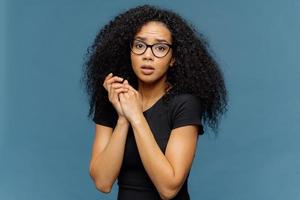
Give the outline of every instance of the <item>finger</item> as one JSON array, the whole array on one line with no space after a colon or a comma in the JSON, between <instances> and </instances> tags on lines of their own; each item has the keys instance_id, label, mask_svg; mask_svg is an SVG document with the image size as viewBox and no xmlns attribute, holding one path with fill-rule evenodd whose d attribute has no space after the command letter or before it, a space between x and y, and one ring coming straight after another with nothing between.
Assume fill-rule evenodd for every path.
<instances>
[{"instance_id":1,"label":"finger","mask_svg":"<svg viewBox=\"0 0 300 200\"><path fill-rule=\"evenodd\" d=\"M134 88L129 84L127 80L124 81L124 86L128 88L134 92L135 94L139 94L138 93L135 89L136 88Z\"/></svg>"},{"instance_id":2,"label":"finger","mask_svg":"<svg viewBox=\"0 0 300 200\"><path fill-rule=\"evenodd\" d=\"M119 97L121 104L124 100L124 94L126 93L121 93L120 92Z\"/></svg>"},{"instance_id":3,"label":"finger","mask_svg":"<svg viewBox=\"0 0 300 200\"><path fill-rule=\"evenodd\" d=\"M115 101L119 100L118 99L118 94L121 92L128 92L129 89L127 88L122 87L115 89L117 88L110 87L110 91L111 95L110 93L111 99L113 99Z\"/></svg>"},{"instance_id":4,"label":"finger","mask_svg":"<svg viewBox=\"0 0 300 200\"><path fill-rule=\"evenodd\" d=\"M126 80L123 82L124 86L125 86L133 90L135 90L128 82L128 80Z\"/></svg>"},{"instance_id":5,"label":"finger","mask_svg":"<svg viewBox=\"0 0 300 200\"><path fill-rule=\"evenodd\" d=\"M116 83L112 83L111 86L116 89L116 88L120 88L121 87L128 88L126 87L125 86L124 84L115 82Z\"/></svg>"},{"instance_id":6,"label":"finger","mask_svg":"<svg viewBox=\"0 0 300 200\"><path fill-rule=\"evenodd\" d=\"M108 87L108 94L110 99L112 99L113 93L112 95L112 90L113 88L112 87Z\"/></svg>"},{"instance_id":7,"label":"finger","mask_svg":"<svg viewBox=\"0 0 300 200\"><path fill-rule=\"evenodd\" d=\"M111 74L108 74L105 78L103 82L103 85L106 89L106 81L112 77L113 75L113 73L109 73Z\"/></svg>"},{"instance_id":8,"label":"finger","mask_svg":"<svg viewBox=\"0 0 300 200\"><path fill-rule=\"evenodd\" d=\"M111 78L107 80L107 84L111 84L111 83L119 81L119 82L123 81L123 78L116 76L112 77Z\"/></svg>"},{"instance_id":9,"label":"finger","mask_svg":"<svg viewBox=\"0 0 300 200\"><path fill-rule=\"evenodd\" d=\"M127 93L123 93L124 97L129 98L129 96L128 91ZM130 91L130 90L129 89L129 91Z\"/></svg>"},{"instance_id":10,"label":"finger","mask_svg":"<svg viewBox=\"0 0 300 200\"><path fill-rule=\"evenodd\" d=\"M119 81L120 83L123 79L123 78L116 76L112 77L111 77L104 81L103 85L108 91L110 86L110 85L115 82Z\"/></svg>"},{"instance_id":11,"label":"finger","mask_svg":"<svg viewBox=\"0 0 300 200\"><path fill-rule=\"evenodd\" d=\"M137 94L133 91L129 89L128 92L130 95L134 95Z\"/></svg>"},{"instance_id":12,"label":"finger","mask_svg":"<svg viewBox=\"0 0 300 200\"><path fill-rule=\"evenodd\" d=\"M105 80L107 80L112 77L113 77L113 73L108 74L105 78Z\"/></svg>"},{"instance_id":13,"label":"finger","mask_svg":"<svg viewBox=\"0 0 300 200\"><path fill-rule=\"evenodd\" d=\"M108 86L109 88L111 84L115 82L119 82L118 81L120 82L124 79L122 78L117 76L113 76L115 77L112 77L106 81L107 88Z\"/></svg>"},{"instance_id":14,"label":"finger","mask_svg":"<svg viewBox=\"0 0 300 200\"><path fill-rule=\"evenodd\" d=\"M119 89L115 89L114 91L117 95L118 94L122 92L128 92L129 89L125 88L117 88Z\"/></svg>"}]
</instances>

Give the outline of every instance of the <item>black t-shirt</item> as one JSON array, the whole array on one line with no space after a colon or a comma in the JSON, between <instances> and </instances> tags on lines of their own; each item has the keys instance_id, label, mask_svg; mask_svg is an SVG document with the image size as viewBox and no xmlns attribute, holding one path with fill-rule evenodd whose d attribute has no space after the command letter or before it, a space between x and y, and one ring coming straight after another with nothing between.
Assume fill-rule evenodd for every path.
<instances>
[{"instance_id":1,"label":"black t-shirt","mask_svg":"<svg viewBox=\"0 0 300 200\"><path fill-rule=\"evenodd\" d=\"M164 104L162 97L153 105L143 113L146 119L158 145L164 154L166 149L167 145L172 129L186 125L199 125L199 129L198 134L201 135L204 133L203 127L201 122L202 118L200 101L194 95L188 94L181 94L170 98L169 104ZM150 178L145 170L140 157L135 140L133 131L131 125L129 128L125 146L124 156L122 166L118 178L119 191L118 196L119 200L135 199L139 199L148 200L159 199L158 193ZM98 124L108 126L113 128L116 126L118 115L111 103L104 112L95 111L93 121ZM174 199L189 199L189 196L187 188L188 173L186 180L180 191Z\"/></svg>"}]
</instances>

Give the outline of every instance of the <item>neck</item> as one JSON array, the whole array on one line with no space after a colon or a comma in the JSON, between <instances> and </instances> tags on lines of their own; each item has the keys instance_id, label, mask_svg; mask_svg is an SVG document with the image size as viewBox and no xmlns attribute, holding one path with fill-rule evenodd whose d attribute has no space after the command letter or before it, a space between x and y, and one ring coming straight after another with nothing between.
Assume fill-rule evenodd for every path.
<instances>
[{"instance_id":1,"label":"neck","mask_svg":"<svg viewBox=\"0 0 300 200\"><path fill-rule=\"evenodd\" d=\"M164 77L156 82L151 84L140 81L139 80L139 85L138 90L142 97L143 102L146 104L147 104L147 102L159 99L161 96L165 94L170 84L166 83L166 77Z\"/></svg>"}]
</instances>

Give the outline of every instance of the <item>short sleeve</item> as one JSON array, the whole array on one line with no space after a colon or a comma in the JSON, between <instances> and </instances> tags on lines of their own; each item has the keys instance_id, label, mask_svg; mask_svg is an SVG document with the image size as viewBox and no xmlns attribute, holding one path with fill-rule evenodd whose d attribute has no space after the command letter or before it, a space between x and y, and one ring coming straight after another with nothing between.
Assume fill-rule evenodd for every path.
<instances>
[{"instance_id":1,"label":"short sleeve","mask_svg":"<svg viewBox=\"0 0 300 200\"><path fill-rule=\"evenodd\" d=\"M202 124L202 114L200 102L196 96L189 94L185 94L178 96L178 97L175 102L172 116L173 120L173 129L176 128L186 125L199 125L199 128L198 135L200 135L204 134L204 132Z\"/></svg>"},{"instance_id":2,"label":"short sleeve","mask_svg":"<svg viewBox=\"0 0 300 200\"><path fill-rule=\"evenodd\" d=\"M95 110L93 120L96 124L107 126L113 128L114 128L117 122L117 113L112 104L110 102L106 104L100 107L102 108L100 110L96 103Z\"/></svg>"}]
</instances>

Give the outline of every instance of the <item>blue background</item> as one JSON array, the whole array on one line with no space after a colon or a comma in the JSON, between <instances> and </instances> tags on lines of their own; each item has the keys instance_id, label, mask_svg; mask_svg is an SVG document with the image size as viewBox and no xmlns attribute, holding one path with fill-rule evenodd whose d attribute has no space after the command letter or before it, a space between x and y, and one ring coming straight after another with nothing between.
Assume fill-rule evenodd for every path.
<instances>
[{"instance_id":1,"label":"blue background","mask_svg":"<svg viewBox=\"0 0 300 200\"><path fill-rule=\"evenodd\" d=\"M88 168L94 132L94 123L87 118L88 106L87 97L79 81L82 74L81 70L86 49L92 42L99 28L119 13L147 1L91 1L51 0L46 1L30 0L25 1L4 0L0 2L0 57L0 182L0 199L6 200L25 199L36 200L59 199L116 199L117 193L116 182L110 194L104 194L97 191L88 173ZM225 0L204 0L200 1L148 1L157 5L174 10L196 25L199 30L206 35L225 75L225 79L229 92L229 110L222 120L219 137L215 139L207 135L200 137L197 152L189 179L189 190L192 199L220 200L285 199L300 199L300 162L299 155L300 149L299 118L300 108L299 104L300 66L299 56L300 34L300 1L293 0L253 1Z\"/></svg>"}]
</instances>

